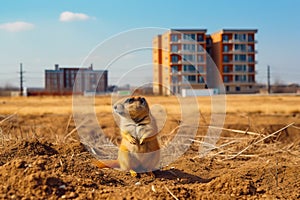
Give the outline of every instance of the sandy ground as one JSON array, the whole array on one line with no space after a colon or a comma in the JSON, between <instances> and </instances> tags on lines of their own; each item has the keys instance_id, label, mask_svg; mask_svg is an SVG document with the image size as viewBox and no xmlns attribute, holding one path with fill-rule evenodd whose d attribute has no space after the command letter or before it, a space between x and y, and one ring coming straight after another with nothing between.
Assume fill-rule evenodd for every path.
<instances>
[{"instance_id":1,"label":"sandy ground","mask_svg":"<svg viewBox=\"0 0 300 200\"><path fill-rule=\"evenodd\" d=\"M224 128L214 149L202 158L199 153L199 146L206 133L210 115L209 108L204 107L201 111L200 126L189 150L172 163L155 172L155 179L143 173L138 177L131 177L129 173L113 169L99 169L91 164L93 157L79 140L71 113L71 99L67 97L61 97L49 98L45 97L25 98L0 98L0 199L177 199L300 199L300 176L299 172L300 160L300 112L299 107L300 97L288 96L263 97L255 96L229 96L227 100L227 110ZM117 143L120 138L117 128L111 115L110 97L103 97L96 100L95 104L98 118L105 133ZM150 104L159 103L165 106L168 117L167 122L160 134L162 138L173 130L180 123L179 114L174 105L174 98L161 97L149 97ZM210 103L209 99L199 97L198 101L202 106Z\"/></svg>"}]
</instances>

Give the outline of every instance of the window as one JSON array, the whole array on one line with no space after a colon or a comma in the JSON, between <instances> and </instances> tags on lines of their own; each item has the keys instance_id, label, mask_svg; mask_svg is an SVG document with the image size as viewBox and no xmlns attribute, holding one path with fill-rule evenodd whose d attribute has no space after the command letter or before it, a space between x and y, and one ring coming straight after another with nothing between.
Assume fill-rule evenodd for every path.
<instances>
[{"instance_id":1,"label":"window","mask_svg":"<svg viewBox=\"0 0 300 200\"><path fill-rule=\"evenodd\" d=\"M252 45L248 45L248 52L254 52L254 49Z\"/></svg>"},{"instance_id":2,"label":"window","mask_svg":"<svg viewBox=\"0 0 300 200\"><path fill-rule=\"evenodd\" d=\"M174 52L178 52L178 46L176 45L171 45L171 51Z\"/></svg>"},{"instance_id":3,"label":"window","mask_svg":"<svg viewBox=\"0 0 300 200\"><path fill-rule=\"evenodd\" d=\"M249 66L248 68L248 72L254 72L254 66Z\"/></svg>"},{"instance_id":4,"label":"window","mask_svg":"<svg viewBox=\"0 0 300 200\"><path fill-rule=\"evenodd\" d=\"M197 41L200 42L204 41L204 38L202 34L198 34L197 37Z\"/></svg>"},{"instance_id":5,"label":"window","mask_svg":"<svg viewBox=\"0 0 300 200\"><path fill-rule=\"evenodd\" d=\"M204 66L200 66L202 65L198 66L198 73L204 73Z\"/></svg>"},{"instance_id":6,"label":"window","mask_svg":"<svg viewBox=\"0 0 300 200\"><path fill-rule=\"evenodd\" d=\"M194 66L192 65L184 65L183 67L183 71L188 72L196 72L196 70Z\"/></svg>"},{"instance_id":7,"label":"window","mask_svg":"<svg viewBox=\"0 0 300 200\"><path fill-rule=\"evenodd\" d=\"M192 75L187 75L189 76L183 76L183 79L185 83L190 82L196 82L196 76Z\"/></svg>"},{"instance_id":8,"label":"window","mask_svg":"<svg viewBox=\"0 0 300 200\"><path fill-rule=\"evenodd\" d=\"M195 56L193 55L185 54L184 53L183 58L184 61L193 62L195 61Z\"/></svg>"},{"instance_id":9,"label":"window","mask_svg":"<svg viewBox=\"0 0 300 200\"><path fill-rule=\"evenodd\" d=\"M197 52L203 52L204 50L202 46L203 45L197 45Z\"/></svg>"},{"instance_id":10,"label":"window","mask_svg":"<svg viewBox=\"0 0 300 200\"><path fill-rule=\"evenodd\" d=\"M205 81L203 77L201 76L199 76L198 83L204 83Z\"/></svg>"},{"instance_id":11,"label":"window","mask_svg":"<svg viewBox=\"0 0 300 200\"><path fill-rule=\"evenodd\" d=\"M238 54L234 56L234 60L237 61L246 61L246 55L244 54Z\"/></svg>"},{"instance_id":12,"label":"window","mask_svg":"<svg viewBox=\"0 0 300 200\"><path fill-rule=\"evenodd\" d=\"M223 72L227 73L230 72L230 67L228 66L224 66L223 68Z\"/></svg>"},{"instance_id":13,"label":"window","mask_svg":"<svg viewBox=\"0 0 300 200\"><path fill-rule=\"evenodd\" d=\"M246 34L234 34L234 40L245 41L246 41Z\"/></svg>"},{"instance_id":14,"label":"window","mask_svg":"<svg viewBox=\"0 0 300 200\"><path fill-rule=\"evenodd\" d=\"M238 82L245 82L247 80L246 75L235 75L235 81Z\"/></svg>"},{"instance_id":15,"label":"window","mask_svg":"<svg viewBox=\"0 0 300 200\"><path fill-rule=\"evenodd\" d=\"M178 61L178 56L174 55L172 55L171 58L171 62L177 63Z\"/></svg>"},{"instance_id":16,"label":"window","mask_svg":"<svg viewBox=\"0 0 300 200\"><path fill-rule=\"evenodd\" d=\"M53 84L56 88L57 84L57 79L53 79Z\"/></svg>"},{"instance_id":17,"label":"window","mask_svg":"<svg viewBox=\"0 0 300 200\"><path fill-rule=\"evenodd\" d=\"M193 44L183 44L183 50L186 51L195 51L195 45Z\"/></svg>"},{"instance_id":18,"label":"window","mask_svg":"<svg viewBox=\"0 0 300 200\"><path fill-rule=\"evenodd\" d=\"M177 82L178 84L178 76L174 75L176 76L171 76L172 83L176 84Z\"/></svg>"},{"instance_id":19,"label":"window","mask_svg":"<svg viewBox=\"0 0 300 200\"><path fill-rule=\"evenodd\" d=\"M204 55L198 55L197 57L197 61L200 62L204 62Z\"/></svg>"},{"instance_id":20,"label":"window","mask_svg":"<svg viewBox=\"0 0 300 200\"><path fill-rule=\"evenodd\" d=\"M254 76L248 76L248 82L254 82Z\"/></svg>"},{"instance_id":21,"label":"window","mask_svg":"<svg viewBox=\"0 0 300 200\"><path fill-rule=\"evenodd\" d=\"M227 41L229 41L229 39L228 35L223 35L222 38L222 40L226 42Z\"/></svg>"},{"instance_id":22,"label":"window","mask_svg":"<svg viewBox=\"0 0 300 200\"><path fill-rule=\"evenodd\" d=\"M240 87L238 85L236 88L236 91L240 91Z\"/></svg>"},{"instance_id":23,"label":"window","mask_svg":"<svg viewBox=\"0 0 300 200\"><path fill-rule=\"evenodd\" d=\"M254 40L253 35L251 34L248 35L248 40L249 42L253 42Z\"/></svg>"},{"instance_id":24,"label":"window","mask_svg":"<svg viewBox=\"0 0 300 200\"><path fill-rule=\"evenodd\" d=\"M227 75L223 76L223 81L226 83L230 81L229 76L225 76Z\"/></svg>"},{"instance_id":25,"label":"window","mask_svg":"<svg viewBox=\"0 0 300 200\"><path fill-rule=\"evenodd\" d=\"M177 73L178 71L178 66L172 66L171 69L172 74L173 73Z\"/></svg>"},{"instance_id":26,"label":"window","mask_svg":"<svg viewBox=\"0 0 300 200\"><path fill-rule=\"evenodd\" d=\"M223 48L223 52L228 52L229 50L229 49L228 45L224 45Z\"/></svg>"},{"instance_id":27,"label":"window","mask_svg":"<svg viewBox=\"0 0 300 200\"><path fill-rule=\"evenodd\" d=\"M192 40L195 40L195 34L183 34L183 39L186 40L190 40L188 41Z\"/></svg>"},{"instance_id":28,"label":"window","mask_svg":"<svg viewBox=\"0 0 300 200\"><path fill-rule=\"evenodd\" d=\"M229 91L230 89L230 87L228 86L226 86L226 91Z\"/></svg>"},{"instance_id":29,"label":"window","mask_svg":"<svg viewBox=\"0 0 300 200\"><path fill-rule=\"evenodd\" d=\"M211 38L207 38L206 40L206 44L211 44L212 42Z\"/></svg>"},{"instance_id":30,"label":"window","mask_svg":"<svg viewBox=\"0 0 300 200\"><path fill-rule=\"evenodd\" d=\"M246 45L244 44L235 44L234 47L235 51L245 51L246 49Z\"/></svg>"},{"instance_id":31,"label":"window","mask_svg":"<svg viewBox=\"0 0 300 200\"><path fill-rule=\"evenodd\" d=\"M224 55L223 60L223 62L229 62L229 57L226 55Z\"/></svg>"},{"instance_id":32,"label":"window","mask_svg":"<svg viewBox=\"0 0 300 200\"><path fill-rule=\"evenodd\" d=\"M249 55L248 58L248 62L253 62L254 60L252 55Z\"/></svg>"},{"instance_id":33,"label":"window","mask_svg":"<svg viewBox=\"0 0 300 200\"><path fill-rule=\"evenodd\" d=\"M235 65L235 72L246 72L246 65Z\"/></svg>"},{"instance_id":34,"label":"window","mask_svg":"<svg viewBox=\"0 0 300 200\"><path fill-rule=\"evenodd\" d=\"M178 40L178 35L176 34L172 34L171 37L171 41L173 42L177 42Z\"/></svg>"}]
</instances>

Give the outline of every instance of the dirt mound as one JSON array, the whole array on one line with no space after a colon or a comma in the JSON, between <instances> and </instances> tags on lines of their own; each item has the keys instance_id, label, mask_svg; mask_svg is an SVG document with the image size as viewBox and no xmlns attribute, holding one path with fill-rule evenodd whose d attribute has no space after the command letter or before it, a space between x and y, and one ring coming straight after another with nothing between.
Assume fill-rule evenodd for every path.
<instances>
[{"instance_id":1,"label":"dirt mound","mask_svg":"<svg viewBox=\"0 0 300 200\"><path fill-rule=\"evenodd\" d=\"M90 164L91 156L80 142L74 142L70 144L54 144L33 140L20 142L13 145L18 147L4 149L4 153L0 158L7 157L0 168L0 175L1 189L0 198L5 199L13 198L18 199L57 199L61 198L72 199L94 199L111 198L120 199L124 197L138 199L173 199L172 194L180 199L189 199L214 198L223 199L244 197L249 199L266 198L290 198L295 199L300 197L299 193L294 189L300 187L300 178L298 173L299 161L286 153L277 154L276 156L270 155L264 157L247 159L239 158L232 160L220 160L216 158L195 158L196 151L192 148L182 157L174 163L155 173L156 179L152 178L146 174L141 174L139 178L133 178L127 173L112 169L98 169Z\"/></svg>"},{"instance_id":2,"label":"dirt mound","mask_svg":"<svg viewBox=\"0 0 300 200\"><path fill-rule=\"evenodd\" d=\"M176 198L182 199L299 199L300 177L299 173L300 159L300 120L292 116L269 116L256 114L242 117L236 114L229 114L225 117L229 120L225 125L219 141L205 157L201 157L198 151L200 145L206 132L206 128L199 128L197 136L188 151L173 163L155 172L155 180L146 174L141 174L136 178L131 177L129 173L111 169L99 169L91 164L92 156L78 140L74 123L69 114L64 115L44 114L42 117L38 115L27 115L11 118L1 124L0 145L0 199L172 199ZM102 128L113 137L119 132L112 124L111 117L103 113L100 118L104 123ZM179 122L166 123L165 129L170 133ZM271 136L269 135L294 121L295 124ZM53 126L53 120L54 116L56 120Z\"/></svg>"}]
</instances>

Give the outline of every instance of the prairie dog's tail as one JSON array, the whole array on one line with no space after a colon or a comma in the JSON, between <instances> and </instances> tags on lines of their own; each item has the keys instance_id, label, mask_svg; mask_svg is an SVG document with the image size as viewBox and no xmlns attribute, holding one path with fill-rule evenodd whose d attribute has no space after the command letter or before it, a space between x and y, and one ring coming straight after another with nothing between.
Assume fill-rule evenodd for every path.
<instances>
[{"instance_id":1,"label":"prairie dog's tail","mask_svg":"<svg viewBox=\"0 0 300 200\"><path fill-rule=\"evenodd\" d=\"M102 159L102 161L94 159L92 160L92 164L96 166L101 169L104 168L120 168L120 165L118 160L107 160L103 161Z\"/></svg>"}]
</instances>

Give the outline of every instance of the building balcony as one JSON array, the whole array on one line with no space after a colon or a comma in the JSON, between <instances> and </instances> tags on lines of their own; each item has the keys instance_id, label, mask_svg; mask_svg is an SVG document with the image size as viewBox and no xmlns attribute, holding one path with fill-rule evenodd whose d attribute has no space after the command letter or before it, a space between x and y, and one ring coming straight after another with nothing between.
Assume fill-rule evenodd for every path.
<instances>
[{"instance_id":1,"label":"building balcony","mask_svg":"<svg viewBox=\"0 0 300 200\"><path fill-rule=\"evenodd\" d=\"M248 43L258 43L258 41L256 40L247 40Z\"/></svg>"},{"instance_id":2,"label":"building balcony","mask_svg":"<svg viewBox=\"0 0 300 200\"><path fill-rule=\"evenodd\" d=\"M178 43L182 43L183 45L183 43L188 44L206 44L206 41L202 40L204 41L200 41L189 39L180 39L179 41L178 39Z\"/></svg>"},{"instance_id":3,"label":"building balcony","mask_svg":"<svg viewBox=\"0 0 300 200\"><path fill-rule=\"evenodd\" d=\"M171 66L172 65L175 65L180 64L181 61L170 61Z\"/></svg>"},{"instance_id":4,"label":"building balcony","mask_svg":"<svg viewBox=\"0 0 300 200\"><path fill-rule=\"evenodd\" d=\"M195 54L198 52L195 50L179 50L178 53L183 54Z\"/></svg>"},{"instance_id":5,"label":"building balcony","mask_svg":"<svg viewBox=\"0 0 300 200\"><path fill-rule=\"evenodd\" d=\"M224 64L257 64L257 61L246 61L248 60L244 61L236 60L237 61L233 60L228 60L230 61L223 61Z\"/></svg>"},{"instance_id":6,"label":"building balcony","mask_svg":"<svg viewBox=\"0 0 300 200\"><path fill-rule=\"evenodd\" d=\"M221 73L226 74L231 74L235 72L231 71L224 71Z\"/></svg>"},{"instance_id":7,"label":"building balcony","mask_svg":"<svg viewBox=\"0 0 300 200\"><path fill-rule=\"evenodd\" d=\"M247 62L251 64L257 64L258 62L254 60L248 60Z\"/></svg>"},{"instance_id":8,"label":"building balcony","mask_svg":"<svg viewBox=\"0 0 300 200\"><path fill-rule=\"evenodd\" d=\"M233 43L257 43L257 40L244 40L234 39L230 42Z\"/></svg>"},{"instance_id":9,"label":"building balcony","mask_svg":"<svg viewBox=\"0 0 300 200\"><path fill-rule=\"evenodd\" d=\"M256 50L249 50L245 52L250 53L258 54L257 53L259 52Z\"/></svg>"},{"instance_id":10,"label":"building balcony","mask_svg":"<svg viewBox=\"0 0 300 200\"><path fill-rule=\"evenodd\" d=\"M174 41L170 40L170 44L173 44L180 43L180 40Z\"/></svg>"},{"instance_id":11,"label":"building balcony","mask_svg":"<svg viewBox=\"0 0 300 200\"><path fill-rule=\"evenodd\" d=\"M223 49L222 53L225 54L231 54L235 52L231 50L225 51Z\"/></svg>"},{"instance_id":12,"label":"building balcony","mask_svg":"<svg viewBox=\"0 0 300 200\"><path fill-rule=\"evenodd\" d=\"M234 50L224 51L223 49L222 53L225 54L234 54L247 53L251 53L255 54L259 52L256 50Z\"/></svg>"},{"instance_id":13,"label":"building balcony","mask_svg":"<svg viewBox=\"0 0 300 200\"><path fill-rule=\"evenodd\" d=\"M248 40L245 40L233 39L233 41L231 42L236 43L248 43Z\"/></svg>"},{"instance_id":14,"label":"building balcony","mask_svg":"<svg viewBox=\"0 0 300 200\"><path fill-rule=\"evenodd\" d=\"M232 40L222 40L222 43L232 43L234 41Z\"/></svg>"},{"instance_id":15,"label":"building balcony","mask_svg":"<svg viewBox=\"0 0 300 200\"><path fill-rule=\"evenodd\" d=\"M179 53L180 50L170 50L170 52L169 50L170 54L174 54Z\"/></svg>"},{"instance_id":16,"label":"building balcony","mask_svg":"<svg viewBox=\"0 0 300 200\"><path fill-rule=\"evenodd\" d=\"M232 73L238 75L247 75L250 73L246 70L247 71L239 71L233 70Z\"/></svg>"},{"instance_id":17,"label":"building balcony","mask_svg":"<svg viewBox=\"0 0 300 200\"><path fill-rule=\"evenodd\" d=\"M181 71L182 75L196 75L199 73L196 71L182 71L182 73Z\"/></svg>"}]
</instances>

